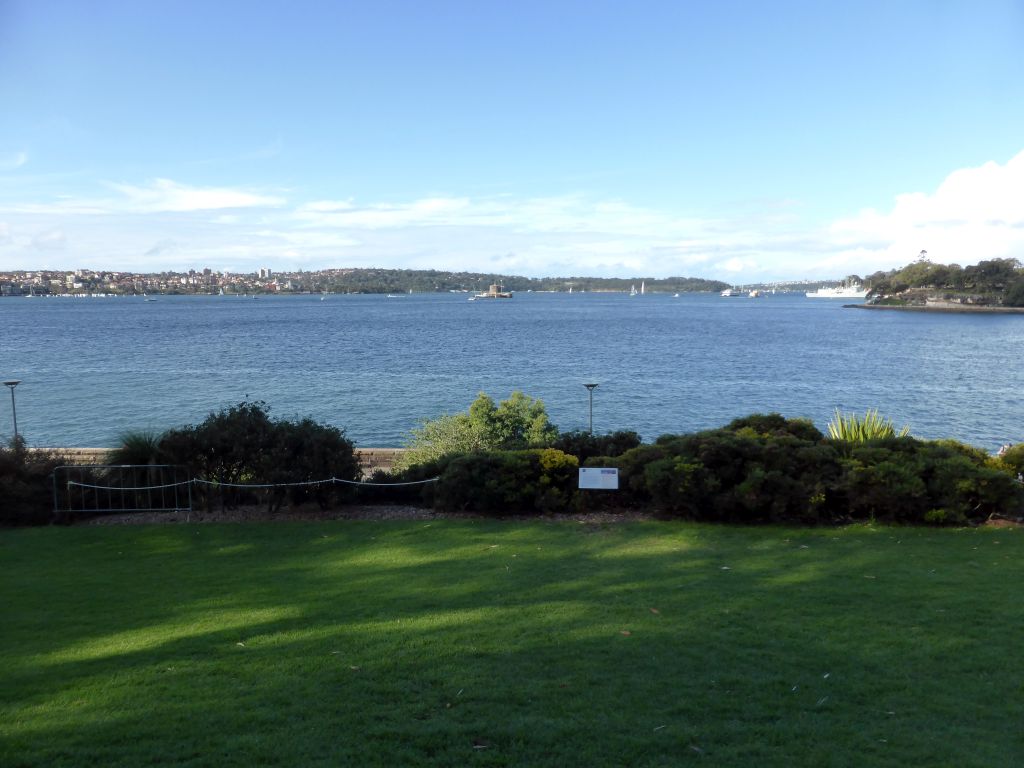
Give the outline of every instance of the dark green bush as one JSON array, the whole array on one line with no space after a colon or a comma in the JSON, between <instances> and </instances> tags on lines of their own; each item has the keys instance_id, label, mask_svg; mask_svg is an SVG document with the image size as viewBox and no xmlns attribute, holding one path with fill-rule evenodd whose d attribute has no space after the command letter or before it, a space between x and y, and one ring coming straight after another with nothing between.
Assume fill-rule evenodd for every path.
<instances>
[{"instance_id":1,"label":"dark green bush","mask_svg":"<svg viewBox=\"0 0 1024 768\"><path fill-rule=\"evenodd\" d=\"M757 436L769 436L790 435L799 439L814 442L821 441L825 437L810 420L800 418L788 419L775 412L767 414L753 414L733 420L724 429L728 431L737 432L745 430L752 430Z\"/></svg>"},{"instance_id":2,"label":"dark green bush","mask_svg":"<svg viewBox=\"0 0 1024 768\"><path fill-rule=\"evenodd\" d=\"M993 514L1012 517L1024 514L1024 487L1014 482L1010 465L997 463L984 452L954 441L925 442L908 437L839 445L797 420L757 415L732 422L729 428L681 436L663 435L654 445L641 446L616 457L593 457L586 466L617 466L620 472L620 492L587 497L587 506L650 507L689 519L744 523L783 522L808 524L871 520L896 523L957 524L981 522Z\"/></svg>"},{"instance_id":3,"label":"dark green bush","mask_svg":"<svg viewBox=\"0 0 1024 768\"><path fill-rule=\"evenodd\" d=\"M119 445L107 454L107 463L111 465L142 465L166 463L160 444L162 436L158 433L151 430L125 431L118 437Z\"/></svg>"},{"instance_id":4,"label":"dark green bush","mask_svg":"<svg viewBox=\"0 0 1024 768\"><path fill-rule=\"evenodd\" d=\"M332 478L350 481L358 480L361 474L353 443L345 438L343 431L335 427L319 424L308 418L297 422L283 421L272 422L269 444L261 457L257 475L261 482L277 484L314 482ZM314 500L325 510L333 503L351 500L355 496L353 486L345 484L298 485L271 490L268 494L268 503L272 511L278 510L286 497L292 505Z\"/></svg>"},{"instance_id":5,"label":"dark green bush","mask_svg":"<svg viewBox=\"0 0 1024 768\"><path fill-rule=\"evenodd\" d=\"M1020 515L1024 504L1024 489L1007 473L993 466L986 454L950 441L922 441L907 437L882 440L852 448L849 457L843 460L844 472L840 485L853 518L902 523L960 524L981 522L993 515L1013 517Z\"/></svg>"},{"instance_id":6,"label":"dark green bush","mask_svg":"<svg viewBox=\"0 0 1024 768\"><path fill-rule=\"evenodd\" d=\"M452 511L469 511L498 515L529 512L550 513L572 511L576 502L577 458L555 449L533 449L527 450L471 454L452 459L444 470L434 492L434 503L438 509Z\"/></svg>"},{"instance_id":7,"label":"dark green bush","mask_svg":"<svg viewBox=\"0 0 1024 768\"><path fill-rule=\"evenodd\" d=\"M52 475L54 468L66 463L65 459L56 453L28 449L20 437L8 446L0 447L0 525L10 526L47 524L53 517Z\"/></svg>"},{"instance_id":8,"label":"dark green bush","mask_svg":"<svg viewBox=\"0 0 1024 768\"><path fill-rule=\"evenodd\" d=\"M669 455L661 444L637 446L616 457L594 457L584 462L584 466L617 468L619 472L619 491L588 494L587 504L589 508L618 506L626 508L637 508L648 504L652 501L645 474L648 465Z\"/></svg>"},{"instance_id":9,"label":"dark green bush","mask_svg":"<svg viewBox=\"0 0 1024 768\"><path fill-rule=\"evenodd\" d=\"M375 503L408 504L429 507L434 506L436 482L424 482L441 476L452 461L459 456L448 455L389 472L384 470L376 470L369 479L373 483L378 483L383 485L364 485L357 488L357 497L360 502Z\"/></svg>"},{"instance_id":10,"label":"dark green bush","mask_svg":"<svg viewBox=\"0 0 1024 768\"><path fill-rule=\"evenodd\" d=\"M1008 448L997 460L997 465L1001 467L1014 477L1021 478L1024 474L1024 443L1019 443Z\"/></svg>"},{"instance_id":11,"label":"dark green bush","mask_svg":"<svg viewBox=\"0 0 1024 768\"><path fill-rule=\"evenodd\" d=\"M599 456L617 457L628 451L641 445L640 437L635 431L620 431L604 434L594 434L579 430L561 433L557 439L552 443L551 447L577 457L581 464L591 458Z\"/></svg>"},{"instance_id":12,"label":"dark green bush","mask_svg":"<svg viewBox=\"0 0 1024 768\"><path fill-rule=\"evenodd\" d=\"M692 519L734 522L786 522L819 523L834 519L832 486L839 475L838 455L827 444L801 439L780 429L775 433L758 434L751 425L743 424L736 431L717 430L659 440L658 446L664 455L646 466L643 474L652 503L663 510Z\"/></svg>"},{"instance_id":13,"label":"dark green bush","mask_svg":"<svg viewBox=\"0 0 1024 768\"><path fill-rule=\"evenodd\" d=\"M1024 278L1017 280L1007 289L1003 299L1004 305L1010 307L1024 307Z\"/></svg>"},{"instance_id":14,"label":"dark green bush","mask_svg":"<svg viewBox=\"0 0 1024 768\"><path fill-rule=\"evenodd\" d=\"M271 420L265 403L247 401L209 415L201 424L168 430L159 441L159 453L169 463L185 465L195 477L221 484L272 484L299 483L336 477L348 480L358 479L360 471L353 444L345 438L342 430L306 419L296 422ZM287 497L293 504L312 499L325 506L333 501L351 498L353 492L347 487L323 485L264 490L198 484L195 490L200 501L210 508L217 499L223 508L265 499L272 510L278 509Z\"/></svg>"}]
</instances>

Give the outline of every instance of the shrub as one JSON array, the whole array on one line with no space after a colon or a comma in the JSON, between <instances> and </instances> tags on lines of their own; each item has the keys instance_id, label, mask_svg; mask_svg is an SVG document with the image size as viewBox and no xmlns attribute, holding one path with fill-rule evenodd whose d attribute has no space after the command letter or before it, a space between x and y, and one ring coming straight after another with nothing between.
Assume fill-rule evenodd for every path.
<instances>
[{"instance_id":1,"label":"shrub","mask_svg":"<svg viewBox=\"0 0 1024 768\"><path fill-rule=\"evenodd\" d=\"M554 449L536 449L472 454L451 459L445 468L434 492L437 509L456 511L472 511L499 515L518 512L534 512L549 513L570 511L574 506L576 497L575 486L578 464L577 458Z\"/></svg>"},{"instance_id":2,"label":"shrub","mask_svg":"<svg viewBox=\"0 0 1024 768\"><path fill-rule=\"evenodd\" d=\"M897 430L891 420L881 417L877 409L869 409L863 417L853 413L845 414L836 409L835 414L828 426L830 440L851 443L861 443L874 440L892 437L905 437L909 435L910 429L908 425Z\"/></svg>"},{"instance_id":3,"label":"shrub","mask_svg":"<svg viewBox=\"0 0 1024 768\"><path fill-rule=\"evenodd\" d=\"M257 474L261 482L278 484L293 483L305 483L332 478L354 481L359 479L361 471L353 443L345 438L343 431L335 427L319 424L308 418L296 422L282 421L271 423L270 445L262 454ZM273 512L279 509L285 498L293 505L314 499L324 510L334 501L346 501L354 496L353 486L332 483L273 489L268 493L268 505Z\"/></svg>"},{"instance_id":4,"label":"shrub","mask_svg":"<svg viewBox=\"0 0 1024 768\"><path fill-rule=\"evenodd\" d=\"M551 447L577 457L581 463L593 457L600 456L617 457L631 449L638 447L641 443L640 436L634 431L619 431L611 433L595 435L581 430L562 433L554 440Z\"/></svg>"},{"instance_id":5,"label":"shrub","mask_svg":"<svg viewBox=\"0 0 1024 768\"><path fill-rule=\"evenodd\" d=\"M118 437L119 445L108 453L107 463L111 465L136 465L159 464L164 463L166 458L163 454L160 447L162 435L150 430L125 431Z\"/></svg>"},{"instance_id":6,"label":"shrub","mask_svg":"<svg viewBox=\"0 0 1024 768\"><path fill-rule=\"evenodd\" d=\"M66 463L65 458L53 452L29 450L20 436L7 446L0 447L0 525L37 525L49 523L53 515L52 473L56 467Z\"/></svg>"},{"instance_id":7,"label":"shrub","mask_svg":"<svg viewBox=\"0 0 1024 768\"><path fill-rule=\"evenodd\" d=\"M1004 295L1003 302L1005 306L1012 307L1024 307L1024 277L1012 283Z\"/></svg>"},{"instance_id":8,"label":"shrub","mask_svg":"<svg viewBox=\"0 0 1024 768\"><path fill-rule=\"evenodd\" d=\"M1019 478L1024 476L1024 443L1020 443L1010 447L997 458L997 465L1005 470L1015 477Z\"/></svg>"},{"instance_id":9,"label":"shrub","mask_svg":"<svg viewBox=\"0 0 1024 768\"><path fill-rule=\"evenodd\" d=\"M1018 516L1024 503L1024 489L1005 472L993 467L986 454L950 441L921 441L910 438L890 438L854 447L843 463L845 471L841 483L852 516L856 519L871 519L885 522L958 524L981 522L993 515Z\"/></svg>"},{"instance_id":10,"label":"shrub","mask_svg":"<svg viewBox=\"0 0 1024 768\"><path fill-rule=\"evenodd\" d=\"M415 464L437 459L446 456L493 450L507 450L549 446L557 437L559 431L549 422L544 403L515 390L509 398L496 405L493 399L481 392L465 413L449 414L427 421L413 430L406 446L407 450L398 460L395 468L402 470Z\"/></svg>"},{"instance_id":11,"label":"shrub","mask_svg":"<svg viewBox=\"0 0 1024 768\"><path fill-rule=\"evenodd\" d=\"M168 462L187 466L194 476L222 485L195 487L198 497L209 509L216 498L224 508L257 501L257 490L233 487L229 484L297 483L334 478L357 480L360 471L353 444L345 438L342 430L306 419L296 422L271 420L266 403L247 401L209 415L201 424L168 430L159 441L159 450ZM314 498L321 505L351 497L351 490L324 485L262 491L271 510L278 510L286 497L294 504Z\"/></svg>"},{"instance_id":12,"label":"shrub","mask_svg":"<svg viewBox=\"0 0 1024 768\"><path fill-rule=\"evenodd\" d=\"M758 435L750 425L740 425L738 431L717 430L660 440L659 446L665 454L644 468L644 476L651 501L663 509L692 519L738 522L792 522L815 523L833 519L828 505L832 488L839 474L838 455L830 446L798 438L786 432Z\"/></svg>"},{"instance_id":13,"label":"shrub","mask_svg":"<svg viewBox=\"0 0 1024 768\"><path fill-rule=\"evenodd\" d=\"M777 413L755 414L733 420L724 429L734 432L746 430L752 430L754 434L762 436L787 434L800 439L815 442L822 440L824 436L810 420L801 418L788 419Z\"/></svg>"},{"instance_id":14,"label":"shrub","mask_svg":"<svg viewBox=\"0 0 1024 768\"><path fill-rule=\"evenodd\" d=\"M196 485L197 494L210 509L214 498L219 498L222 509L256 501L252 490L230 487L234 484L262 482L261 471L265 455L272 446L272 425L266 403L246 401L211 414L201 424L169 430L161 440L160 447L171 463L187 466L194 476L222 485L212 486Z\"/></svg>"},{"instance_id":15,"label":"shrub","mask_svg":"<svg viewBox=\"0 0 1024 768\"><path fill-rule=\"evenodd\" d=\"M605 506L639 507L652 502L645 473L646 468L649 464L665 457L668 453L660 443L653 445L642 445L629 450L617 457L593 457L584 462L584 466L600 466L617 468L619 472L619 490L613 494L588 494L588 504L592 506Z\"/></svg>"}]
</instances>

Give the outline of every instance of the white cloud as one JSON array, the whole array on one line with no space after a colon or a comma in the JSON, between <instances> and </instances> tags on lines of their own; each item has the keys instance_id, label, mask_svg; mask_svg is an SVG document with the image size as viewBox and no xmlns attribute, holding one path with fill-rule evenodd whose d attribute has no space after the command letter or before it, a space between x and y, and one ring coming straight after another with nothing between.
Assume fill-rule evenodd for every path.
<instances>
[{"instance_id":1,"label":"white cloud","mask_svg":"<svg viewBox=\"0 0 1024 768\"><path fill-rule=\"evenodd\" d=\"M262 194L229 187L200 187L190 186L167 179L157 178L143 185L133 185L107 182L104 186L117 192L117 197L78 197L65 194L57 196L55 202L25 203L3 206L4 210L27 214L56 215L100 215L182 213L281 207L288 201L282 197Z\"/></svg>"},{"instance_id":2,"label":"white cloud","mask_svg":"<svg viewBox=\"0 0 1024 768\"><path fill-rule=\"evenodd\" d=\"M284 198L229 186L195 187L161 178L142 184L113 185L118 195L103 199L68 198L46 205L5 206L0 238L5 264L20 258L29 269L39 248L61 248L69 214L75 216L75 257L101 265L116 260L118 268L157 269L222 265L250 271L258 266L295 264L307 269L335 266L367 266L498 271L531 275L702 276L740 283L774 279L829 278L903 266L926 248L933 260L966 264L987 258L1024 255L1024 151L1005 164L992 163L953 171L936 189L899 195L888 209L866 210L834 221L812 222L799 218L799 205L769 201L743 202L701 217L685 211L639 206L621 199L597 199L580 193L544 197L435 195L411 200L364 201L342 196L289 206ZM36 238L12 236L12 232L39 232Z\"/></svg>"},{"instance_id":3,"label":"white cloud","mask_svg":"<svg viewBox=\"0 0 1024 768\"><path fill-rule=\"evenodd\" d=\"M938 262L967 264L986 259L1008 257L1020 258L1024 253L1024 151L1003 165L991 161L979 167L962 169L951 172L933 193L916 192L899 196L890 211L864 210L855 216L835 222L828 233L837 246L837 257L849 263L850 258L863 258L874 263L900 266L910 261L923 249L928 251L931 259Z\"/></svg>"},{"instance_id":4,"label":"white cloud","mask_svg":"<svg viewBox=\"0 0 1024 768\"><path fill-rule=\"evenodd\" d=\"M756 267L756 263L733 257L716 265L717 269L732 274L738 274Z\"/></svg>"},{"instance_id":5,"label":"white cloud","mask_svg":"<svg viewBox=\"0 0 1024 768\"><path fill-rule=\"evenodd\" d=\"M65 233L59 229L49 229L35 235L32 240L32 247L38 250L61 250L66 247L67 239Z\"/></svg>"},{"instance_id":6,"label":"white cloud","mask_svg":"<svg viewBox=\"0 0 1024 768\"><path fill-rule=\"evenodd\" d=\"M23 151L0 153L0 170L5 171L9 171L17 169L25 165L29 159L28 153Z\"/></svg>"},{"instance_id":7,"label":"white cloud","mask_svg":"<svg viewBox=\"0 0 1024 768\"><path fill-rule=\"evenodd\" d=\"M142 186L123 184L109 184L112 188L121 193L129 209L141 212L182 212L280 206L286 202L284 198L257 194L232 188L192 187L167 179L157 178Z\"/></svg>"}]
</instances>

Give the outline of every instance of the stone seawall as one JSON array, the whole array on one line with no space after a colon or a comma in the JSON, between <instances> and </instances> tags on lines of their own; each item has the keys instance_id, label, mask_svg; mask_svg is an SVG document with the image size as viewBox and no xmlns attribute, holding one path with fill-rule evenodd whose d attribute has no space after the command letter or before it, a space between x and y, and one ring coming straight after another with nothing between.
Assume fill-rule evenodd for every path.
<instances>
[{"instance_id":1,"label":"stone seawall","mask_svg":"<svg viewBox=\"0 0 1024 768\"><path fill-rule=\"evenodd\" d=\"M397 456L401 455L406 450L399 448L357 448L356 453L363 471L364 475L368 476L378 470L390 470ZM48 451L53 451L67 458L69 463L79 465L104 464L107 460L109 449L97 448L42 448L33 450Z\"/></svg>"}]
</instances>

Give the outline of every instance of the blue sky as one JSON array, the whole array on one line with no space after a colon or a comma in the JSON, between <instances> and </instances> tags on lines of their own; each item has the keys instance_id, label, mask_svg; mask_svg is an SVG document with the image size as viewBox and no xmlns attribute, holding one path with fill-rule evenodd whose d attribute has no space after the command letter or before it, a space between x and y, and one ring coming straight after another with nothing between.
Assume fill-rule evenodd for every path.
<instances>
[{"instance_id":1,"label":"blue sky","mask_svg":"<svg viewBox=\"0 0 1024 768\"><path fill-rule=\"evenodd\" d=\"M1024 255L1024 5L1018 2L555 2L76 2L0 0L0 269L56 268L281 270L352 266L460 269L537 275L706 276L738 283L770 279L829 278L902 266L926 248L934 260L967 264L986 258Z\"/></svg>"}]
</instances>

